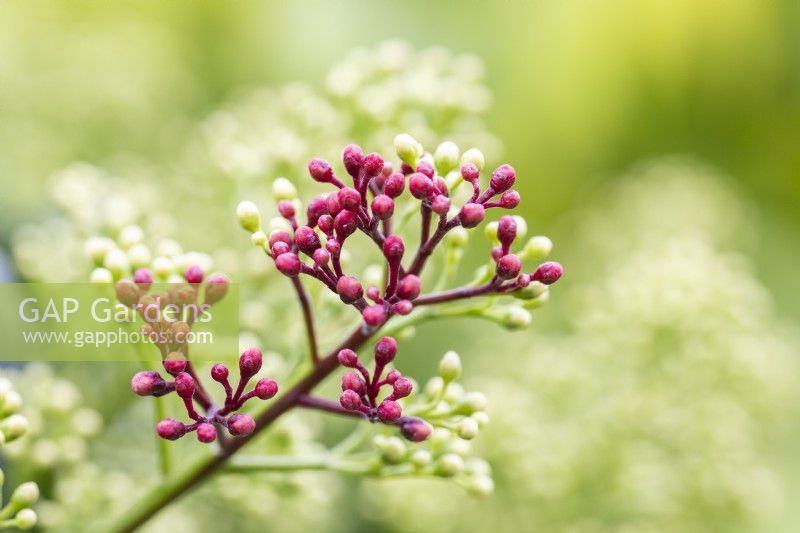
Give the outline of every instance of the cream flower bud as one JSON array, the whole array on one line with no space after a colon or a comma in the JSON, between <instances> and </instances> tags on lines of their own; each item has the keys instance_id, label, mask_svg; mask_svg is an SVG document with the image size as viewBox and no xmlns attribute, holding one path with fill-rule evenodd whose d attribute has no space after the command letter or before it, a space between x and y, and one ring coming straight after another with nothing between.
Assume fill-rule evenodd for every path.
<instances>
[{"instance_id":1,"label":"cream flower bud","mask_svg":"<svg viewBox=\"0 0 800 533\"><path fill-rule=\"evenodd\" d=\"M472 419L477 423L479 429L481 429L488 425L490 421L490 417L486 412L482 411L478 411L471 414Z\"/></svg>"},{"instance_id":2,"label":"cream flower bud","mask_svg":"<svg viewBox=\"0 0 800 533\"><path fill-rule=\"evenodd\" d=\"M260 247L264 247L268 241L268 237L264 232L259 230L251 234L251 243L255 246Z\"/></svg>"},{"instance_id":3,"label":"cream flower bud","mask_svg":"<svg viewBox=\"0 0 800 533\"><path fill-rule=\"evenodd\" d=\"M105 256L103 263L104 267L110 271L116 277L124 275L130 269L130 263L126 253L119 249L116 248L109 251Z\"/></svg>"},{"instance_id":4,"label":"cream flower bud","mask_svg":"<svg viewBox=\"0 0 800 533\"><path fill-rule=\"evenodd\" d=\"M457 429L457 433L459 437L466 440L470 440L476 437L479 431L479 428L477 423L474 419L470 418L463 418L459 423Z\"/></svg>"},{"instance_id":5,"label":"cream flower bud","mask_svg":"<svg viewBox=\"0 0 800 533\"><path fill-rule=\"evenodd\" d=\"M447 351L440 361L438 371L441 378L447 383L454 381L460 376L462 367L459 355L454 351Z\"/></svg>"},{"instance_id":6,"label":"cream flower bud","mask_svg":"<svg viewBox=\"0 0 800 533\"><path fill-rule=\"evenodd\" d=\"M494 221L487 224L484 229L484 233L487 239L494 244L499 244L500 242L497 236L497 233L499 225L498 221Z\"/></svg>"},{"instance_id":7,"label":"cream flower bud","mask_svg":"<svg viewBox=\"0 0 800 533\"><path fill-rule=\"evenodd\" d=\"M19 529L25 530L33 528L37 523L38 518L36 512L31 509L26 508L21 510L15 515L15 519L16 525Z\"/></svg>"},{"instance_id":8,"label":"cream flower bud","mask_svg":"<svg viewBox=\"0 0 800 533\"><path fill-rule=\"evenodd\" d=\"M162 239L157 243L155 250L155 254L159 256L163 256L167 257L172 258L179 255L183 253L183 250L181 246L177 241L170 239Z\"/></svg>"},{"instance_id":9,"label":"cream flower bud","mask_svg":"<svg viewBox=\"0 0 800 533\"><path fill-rule=\"evenodd\" d=\"M432 461L432 454L427 450L417 450L411 455L410 460L413 465L419 468L423 468L429 465Z\"/></svg>"},{"instance_id":10,"label":"cream flower bud","mask_svg":"<svg viewBox=\"0 0 800 533\"><path fill-rule=\"evenodd\" d=\"M136 225L128 225L121 229L118 235L118 243L123 249L127 249L137 244L141 243L144 239L144 232L140 226Z\"/></svg>"},{"instance_id":11,"label":"cream flower bud","mask_svg":"<svg viewBox=\"0 0 800 533\"><path fill-rule=\"evenodd\" d=\"M523 249L522 254L526 259L539 259L547 257L550 253L552 251L553 245L552 241L546 236L535 236L529 239Z\"/></svg>"},{"instance_id":12,"label":"cream flower bud","mask_svg":"<svg viewBox=\"0 0 800 533\"><path fill-rule=\"evenodd\" d=\"M460 152L458 147L454 142L447 141L440 144L436 149L434 155L434 160L435 166L439 174L444 176L458 165Z\"/></svg>"},{"instance_id":13,"label":"cream flower bud","mask_svg":"<svg viewBox=\"0 0 800 533\"><path fill-rule=\"evenodd\" d=\"M484 475L474 477L467 486L467 490L476 495L482 497L489 497L494 491L494 483L491 477Z\"/></svg>"},{"instance_id":14,"label":"cream flower bud","mask_svg":"<svg viewBox=\"0 0 800 533\"><path fill-rule=\"evenodd\" d=\"M385 461L392 463L398 463L403 459L406 453L406 446L400 438L392 436L386 439L385 443L380 450Z\"/></svg>"},{"instance_id":15,"label":"cream flower bud","mask_svg":"<svg viewBox=\"0 0 800 533\"><path fill-rule=\"evenodd\" d=\"M22 406L22 397L14 390L8 391L0 397L0 413L5 414L10 414L18 411Z\"/></svg>"},{"instance_id":16,"label":"cream flower bud","mask_svg":"<svg viewBox=\"0 0 800 533\"><path fill-rule=\"evenodd\" d=\"M104 237L91 237L85 242L84 249L85 253L96 263L101 263L109 252L117 247L112 239Z\"/></svg>"},{"instance_id":17,"label":"cream flower bud","mask_svg":"<svg viewBox=\"0 0 800 533\"><path fill-rule=\"evenodd\" d=\"M447 233L444 239L445 243L450 246L455 247L461 248L465 247L468 242L469 238L469 234L468 230L460 226L458 226Z\"/></svg>"},{"instance_id":18,"label":"cream flower bud","mask_svg":"<svg viewBox=\"0 0 800 533\"><path fill-rule=\"evenodd\" d=\"M404 133L396 136L394 140L395 149L398 156L401 160L410 166L415 169L417 165L418 159L422 156L424 151L422 146L418 141L408 134Z\"/></svg>"},{"instance_id":19,"label":"cream flower bud","mask_svg":"<svg viewBox=\"0 0 800 533\"><path fill-rule=\"evenodd\" d=\"M261 221L260 217L260 213L256 205L250 201L241 201L237 207L236 212L241 227L252 233L260 230Z\"/></svg>"},{"instance_id":20,"label":"cream flower bud","mask_svg":"<svg viewBox=\"0 0 800 533\"><path fill-rule=\"evenodd\" d=\"M154 258L152 265L153 272L160 278L164 279L168 278L170 274L174 273L175 269L175 264L173 260L167 257L162 256Z\"/></svg>"},{"instance_id":21,"label":"cream flower bud","mask_svg":"<svg viewBox=\"0 0 800 533\"><path fill-rule=\"evenodd\" d=\"M442 455L437 462L435 470L436 474L445 477L453 477L460 473L464 467L464 461L462 457L453 453L447 453Z\"/></svg>"},{"instance_id":22,"label":"cream flower bud","mask_svg":"<svg viewBox=\"0 0 800 533\"><path fill-rule=\"evenodd\" d=\"M140 243L134 245L129 248L127 253L129 261L134 268L137 268L149 266L152 260L152 256L150 250L146 245Z\"/></svg>"},{"instance_id":23,"label":"cream flower bud","mask_svg":"<svg viewBox=\"0 0 800 533\"><path fill-rule=\"evenodd\" d=\"M475 148L471 148L464 152L461 158L461 164L471 163L475 165L479 170L483 169L485 165L485 158L483 153L479 150Z\"/></svg>"},{"instance_id":24,"label":"cream flower bud","mask_svg":"<svg viewBox=\"0 0 800 533\"><path fill-rule=\"evenodd\" d=\"M23 415L15 414L0 422L0 429L4 434L7 442L15 439L24 434L27 430L29 425L27 420Z\"/></svg>"},{"instance_id":25,"label":"cream flower bud","mask_svg":"<svg viewBox=\"0 0 800 533\"><path fill-rule=\"evenodd\" d=\"M272 182L272 193L276 201L287 200L295 200L297 197L297 190L291 181L284 177L279 177Z\"/></svg>"},{"instance_id":26,"label":"cream flower bud","mask_svg":"<svg viewBox=\"0 0 800 533\"><path fill-rule=\"evenodd\" d=\"M513 215L514 222L516 223L516 238L519 239L523 238L527 233L528 228L526 220L522 217L518 215Z\"/></svg>"},{"instance_id":27,"label":"cream flower bud","mask_svg":"<svg viewBox=\"0 0 800 533\"><path fill-rule=\"evenodd\" d=\"M438 398L444 386L444 381L441 377L437 376L438 377L431 378L426 384L424 388L424 392L427 397L431 399Z\"/></svg>"},{"instance_id":28,"label":"cream flower bud","mask_svg":"<svg viewBox=\"0 0 800 533\"><path fill-rule=\"evenodd\" d=\"M31 505L37 501L40 495L38 485L33 482L25 482L18 486L11 495L11 501L20 507L26 507Z\"/></svg>"}]
</instances>

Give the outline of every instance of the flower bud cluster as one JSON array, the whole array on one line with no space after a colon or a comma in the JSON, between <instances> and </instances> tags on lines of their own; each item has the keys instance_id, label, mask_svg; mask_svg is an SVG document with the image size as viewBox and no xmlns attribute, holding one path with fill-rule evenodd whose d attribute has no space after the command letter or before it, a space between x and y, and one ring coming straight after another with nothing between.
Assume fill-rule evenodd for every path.
<instances>
[{"instance_id":1,"label":"flower bud cluster","mask_svg":"<svg viewBox=\"0 0 800 533\"><path fill-rule=\"evenodd\" d=\"M410 440L419 441L424 440L430 434L430 428L424 421L403 416L400 400L411 395L414 387L412 381L396 370L392 370L384 375L387 365L393 361L397 352L397 344L395 338L386 336L380 339L376 344L374 350L375 367L372 373L360 362L356 353L348 349L341 350L338 354L338 360L341 365L354 370L344 374L342 378L342 392L339 401L344 409L361 413L373 422L380 422L399 426L402 434ZM385 387L391 391L379 401L378 398Z\"/></svg>"},{"instance_id":2,"label":"flower bud cluster","mask_svg":"<svg viewBox=\"0 0 800 533\"><path fill-rule=\"evenodd\" d=\"M9 501L0 510L0 529L12 528L13 527L24 530L32 529L37 524L38 518L36 512L30 508L39 498L39 490L38 485L34 482L26 482L19 485L11 494ZM5 480L5 473L0 468L0 489L2 491Z\"/></svg>"},{"instance_id":3,"label":"flower bud cluster","mask_svg":"<svg viewBox=\"0 0 800 533\"><path fill-rule=\"evenodd\" d=\"M242 353L239 359L239 379L235 390L229 381L229 370L222 362L211 367L211 378L222 386L225 392L225 402L221 407L207 406L205 414L198 413L194 406L195 399L202 399L202 385L186 359L167 359L163 362L164 368L173 379L164 379L158 371L141 371L134 375L131 381L131 387L134 393L141 396L161 396L174 392L182 399L188 416L193 421L187 424L173 418L162 419L157 425L156 429L159 436L168 440L176 440L190 432L196 432L197 439L201 442L208 443L216 440L218 428L225 428L233 436L241 436L248 435L254 431L257 422L249 415L237 412L249 400L255 398L267 401L278 393L278 385L276 381L265 378L259 379L251 390L245 393L245 388L253 377L261 370L263 358L260 349L250 348Z\"/></svg>"},{"instance_id":4,"label":"flower bud cluster","mask_svg":"<svg viewBox=\"0 0 800 533\"><path fill-rule=\"evenodd\" d=\"M22 415L18 413L22 406L22 398L19 393L15 391L10 381L4 378L0 378L0 447L22 436L28 429L28 420Z\"/></svg>"}]
</instances>

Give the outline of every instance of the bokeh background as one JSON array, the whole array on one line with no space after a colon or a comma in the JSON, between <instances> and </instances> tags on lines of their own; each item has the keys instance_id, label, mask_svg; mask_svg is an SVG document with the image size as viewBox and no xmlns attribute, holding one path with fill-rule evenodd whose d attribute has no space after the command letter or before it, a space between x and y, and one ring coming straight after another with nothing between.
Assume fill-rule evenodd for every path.
<instances>
[{"instance_id":1,"label":"bokeh background","mask_svg":"<svg viewBox=\"0 0 800 533\"><path fill-rule=\"evenodd\" d=\"M287 2L34 2L3 2L0 9L0 251L6 279L78 279L87 273L79 240L109 222L91 210L108 199L146 214L155 206L172 216L147 223L221 263L247 273L250 265L231 249L221 254L208 243L242 240L232 210L246 192L268 206L270 180L281 175L299 179L307 151L324 153L353 139L375 149L400 127L436 143L447 136L484 146L492 164L508 161L516 167L530 234L549 234L568 273L524 332L455 321L422 326L407 342L407 367L428 375L445 349L457 349L466 362L467 383L489 394L493 422L475 445L493 466L496 494L480 500L442 481L353 482L322 474L303 474L293 479L226 480L197 493L197 500L217 501L220 491L239 501L254 491L256 503L203 517L205 527L220 526L232 512L248 531L248 519L291 529L433 531L791 531L800 528L797 389L800 242L800 5L796 2L731 1ZM119 486L136 483L129 456L113 453L132 427L116 420L127 401L111 387L85 388L81 401L105 420L101 435L82 436L82 455L70 464L60 485L30 458L20 474L51 484L51 523L68 531L99 512L103 501L91 479L115 476ZM380 93L347 93L348 64L383 60L351 50L374 48L388 39L403 39L416 58L456 81L430 89L439 95L392 119L368 116L383 104ZM297 154L231 154L252 135ZM81 369L9 369L32 381L70 376L80 385ZM476 238L463 271L478 265L487 245ZM91 379L114 383L119 372L97 365ZM41 403L34 386L20 389L28 404ZM81 184L79 193L62 184L67 171ZM132 411L126 417L147 425L147 412ZM286 350L291 341L275 340L274 351ZM456 104L440 95L462 94Z\"/></svg>"}]
</instances>

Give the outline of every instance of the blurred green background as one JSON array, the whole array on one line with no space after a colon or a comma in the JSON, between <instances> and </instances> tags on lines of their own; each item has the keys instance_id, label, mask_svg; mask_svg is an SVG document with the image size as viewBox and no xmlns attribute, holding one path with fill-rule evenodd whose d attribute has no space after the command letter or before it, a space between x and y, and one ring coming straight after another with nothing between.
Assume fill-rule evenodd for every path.
<instances>
[{"instance_id":1,"label":"blurred green background","mask_svg":"<svg viewBox=\"0 0 800 533\"><path fill-rule=\"evenodd\" d=\"M448 324L450 336L422 327L410 350L436 349L436 357L419 356L409 365L430 373L439 354L450 347L463 353L474 383L521 374L516 404L500 385L490 398L504 410L520 411L527 432L487 435L486 455L497 461L495 502L475 504L469 499L431 486L423 522L403 524L400 510L356 518L353 527L459 530L494 524L501 530L572 531L791 531L800 526L791 509L797 505L793 394L797 345L794 325L800 317L800 149L800 3L755 0L423 2L191 2L185 1L53 2L5 1L0 8L0 246L9 251L13 231L22 223L46 220L56 212L50 194L53 173L74 161L86 161L129 176L140 172L168 180L159 194L179 194L173 183L192 188L192 170L176 166L197 123L245 87L301 81L322 89L327 71L353 48L401 37L418 49L440 44L457 53L474 53L486 63L485 83L494 97L485 122L504 147L502 158L516 167L530 234L550 234L568 274L528 331L505 334L498 327L464 340L472 325ZM652 420L684 400L676 426L657 435L731 424L726 442L746 434L754 438L747 446L692 454L710 441L700 437L679 445L652 438L672 452L644 464L675 466L639 473L645 481L631 489L641 507L625 508L626 493L608 488L628 457L651 452L626 447L631 441L649 443L649 436L603 431L620 418L620 405L604 411L608 425L586 413L597 398L620 398L628 383L638 383L631 403L648 406L638 420ZM693 485L705 475L698 463L729 469L731 500L717 501ZM603 353L657 360L674 355L683 370L674 374L602 359ZM715 377L698 383L697 403L668 395L668 389L707 371ZM761 362L745 371L731 372L728 355L742 350ZM554 459L529 471L502 458L538 455ZM536 377L560 372L584 378L560 389ZM634 343L615 338L614 329L636 333L641 337L674 334L676 338ZM719 391L713 402L731 407L694 419L709 391ZM595 442L580 454L556 460L558 449L572 442ZM540 476L560 477L563 490L549 493L539 487ZM572 427L547 425L538 410L575 422ZM675 314L650 318L647 309L673 306ZM781 479L765 488L756 480L765 470ZM648 270L652 264L682 274L677 280ZM459 523L457 509L471 509L479 519ZM663 297L665 288L683 287L677 302ZM183 227L180 233L202 251L202 240ZM643 297L641 307L620 304L630 294ZM731 317L712 324L697 325L717 312ZM218 224L237 239L233 217ZM641 496L646 484L662 505ZM596 395L575 404L590 384ZM708 294L708 303L688 301L697 294ZM538 357L553 364L528 369ZM744 422L734 422L740 409L749 413ZM685 466L685 479L669 478ZM545 443L536 428L551 432ZM497 341L509 355L494 353Z\"/></svg>"}]
</instances>

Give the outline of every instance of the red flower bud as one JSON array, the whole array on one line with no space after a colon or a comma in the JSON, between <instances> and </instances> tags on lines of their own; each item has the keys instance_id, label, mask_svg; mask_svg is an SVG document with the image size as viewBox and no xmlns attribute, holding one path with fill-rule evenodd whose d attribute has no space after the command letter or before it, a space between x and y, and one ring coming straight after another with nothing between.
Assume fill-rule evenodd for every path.
<instances>
[{"instance_id":1,"label":"red flower bud","mask_svg":"<svg viewBox=\"0 0 800 533\"><path fill-rule=\"evenodd\" d=\"M316 197L309 202L306 213L308 221L307 225L313 227L318 224L319 218L327 213L327 203L324 197Z\"/></svg>"},{"instance_id":2,"label":"red flower bud","mask_svg":"<svg viewBox=\"0 0 800 533\"><path fill-rule=\"evenodd\" d=\"M213 380L222 383L227 379L229 375L229 371L227 367L222 363L218 363L213 366L210 373Z\"/></svg>"},{"instance_id":3,"label":"red flower bud","mask_svg":"<svg viewBox=\"0 0 800 533\"><path fill-rule=\"evenodd\" d=\"M334 239L328 239L326 242L326 249L330 254L334 255L334 254L338 255L341 249L341 246L338 240Z\"/></svg>"},{"instance_id":4,"label":"red flower bud","mask_svg":"<svg viewBox=\"0 0 800 533\"><path fill-rule=\"evenodd\" d=\"M338 191L329 194L326 198L326 206L329 214L335 217L342 209L338 197Z\"/></svg>"},{"instance_id":5,"label":"red flower bud","mask_svg":"<svg viewBox=\"0 0 800 533\"><path fill-rule=\"evenodd\" d=\"M492 174L490 181L490 187L496 192L504 192L512 187L515 181L516 174L514 169L511 165L503 164L495 169Z\"/></svg>"},{"instance_id":6,"label":"red flower bud","mask_svg":"<svg viewBox=\"0 0 800 533\"><path fill-rule=\"evenodd\" d=\"M501 195L500 202L500 207L504 209L512 209L518 206L520 202L520 195L517 191L513 190L508 190Z\"/></svg>"},{"instance_id":7,"label":"red flower bud","mask_svg":"<svg viewBox=\"0 0 800 533\"><path fill-rule=\"evenodd\" d=\"M183 274L187 282L191 284L198 284L202 282L204 278L204 273L201 267L197 265L190 265Z\"/></svg>"},{"instance_id":8,"label":"red flower bud","mask_svg":"<svg viewBox=\"0 0 800 533\"><path fill-rule=\"evenodd\" d=\"M156 394L164 390L166 383L159 373L154 371L142 371L135 374L131 381L131 387L134 393L140 396L148 396Z\"/></svg>"},{"instance_id":9,"label":"red flower bud","mask_svg":"<svg viewBox=\"0 0 800 533\"><path fill-rule=\"evenodd\" d=\"M320 229L327 235L331 234L334 228L334 220L332 216L328 214L323 214L325 215L320 216L317 222Z\"/></svg>"},{"instance_id":10,"label":"red flower bud","mask_svg":"<svg viewBox=\"0 0 800 533\"><path fill-rule=\"evenodd\" d=\"M278 385L276 381L271 379L260 379L257 383L255 387L255 394L259 399L264 400L270 399L276 395L278 391Z\"/></svg>"},{"instance_id":11,"label":"red flower bud","mask_svg":"<svg viewBox=\"0 0 800 533\"><path fill-rule=\"evenodd\" d=\"M287 245L291 245L293 241L291 236L288 231L284 230L276 230L271 233L268 242L271 249L276 242L282 242Z\"/></svg>"},{"instance_id":12,"label":"red flower bud","mask_svg":"<svg viewBox=\"0 0 800 533\"><path fill-rule=\"evenodd\" d=\"M396 398L403 398L408 396L412 393L413 386L412 382L408 378L404 377L398 377L393 384L393 393Z\"/></svg>"},{"instance_id":13,"label":"red flower bud","mask_svg":"<svg viewBox=\"0 0 800 533\"><path fill-rule=\"evenodd\" d=\"M390 235L385 240L383 244L383 253L387 260L391 264L398 264L402 259L404 252L404 244L402 239L396 235Z\"/></svg>"},{"instance_id":14,"label":"red flower bud","mask_svg":"<svg viewBox=\"0 0 800 533\"><path fill-rule=\"evenodd\" d=\"M388 336L384 336L376 344L374 350L375 360L377 364L385 365L391 362L395 358L397 351L397 344L395 338Z\"/></svg>"},{"instance_id":15,"label":"red flower bud","mask_svg":"<svg viewBox=\"0 0 800 533\"><path fill-rule=\"evenodd\" d=\"M413 309L413 304L408 300L400 300L392 305L392 310L393 312L402 316L408 315Z\"/></svg>"},{"instance_id":16,"label":"red flower bud","mask_svg":"<svg viewBox=\"0 0 800 533\"><path fill-rule=\"evenodd\" d=\"M416 170L417 173L421 173L431 179L434 177L435 171L433 165L427 160L424 159L419 161Z\"/></svg>"},{"instance_id":17,"label":"red flower bud","mask_svg":"<svg viewBox=\"0 0 800 533\"><path fill-rule=\"evenodd\" d=\"M394 202L387 194L379 194L372 200L371 208L373 215L379 219L386 220L392 216L394 209Z\"/></svg>"},{"instance_id":18,"label":"red flower bud","mask_svg":"<svg viewBox=\"0 0 800 533\"><path fill-rule=\"evenodd\" d=\"M316 232L308 226L299 226L295 232L295 242L300 250L309 256L313 254L314 251L320 247L320 241Z\"/></svg>"},{"instance_id":19,"label":"red flower bud","mask_svg":"<svg viewBox=\"0 0 800 533\"><path fill-rule=\"evenodd\" d=\"M278 241L272 245L271 249L272 255L276 258L290 251L290 246L282 241Z\"/></svg>"},{"instance_id":20,"label":"red flower bud","mask_svg":"<svg viewBox=\"0 0 800 533\"><path fill-rule=\"evenodd\" d=\"M168 418L160 421L157 425L157 432L160 437L169 440L176 440L181 437L186 433L186 426L178 420L172 418Z\"/></svg>"},{"instance_id":21,"label":"red flower bud","mask_svg":"<svg viewBox=\"0 0 800 533\"><path fill-rule=\"evenodd\" d=\"M371 153L364 156L363 161L363 166L366 176L371 177L375 176L382 172L384 165L384 160L379 154L375 153Z\"/></svg>"},{"instance_id":22,"label":"red flower bud","mask_svg":"<svg viewBox=\"0 0 800 533\"><path fill-rule=\"evenodd\" d=\"M170 354L163 362L163 366L168 373L172 375L176 375L180 373L185 371L188 363L183 354L178 353L177 355Z\"/></svg>"},{"instance_id":23,"label":"red flower bud","mask_svg":"<svg viewBox=\"0 0 800 533\"><path fill-rule=\"evenodd\" d=\"M342 377L342 390L351 390L356 392L360 396L366 392L366 385L359 375L353 372L346 372Z\"/></svg>"},{"instance_id":24,"label":"red flower bud","mask_svg":"<svg viewBox=\"0 0 800 533\"><path fill-rule=\"evenodd\" d=\"M263 358L261 350L254 347L246 350L242 353L239 359L239 368L242 379L247 379L253 376L261 369Z\"/></svg>"},{"instance_id":25,"label":"red flower bud","mask_svg":"<svg viewBox=\"0 0 800 533\"><path fill-rule=\"evenodd\" d=\"M385 400L378 406L377 413L380 420L385 423L390 423L395 421L400 418L402 411L401 407L397 402L390 400Z\"/></svg>"},{"instance_id":26,"label":"red flower bud","mask_svg":"<svg viewBox=\"0 0 800 533\"><path fill-rule=\"evenodd\" d=\"M382 304L376 304L365 308L362 312L362 317L367 325L375 327L380 325L386 320L386 312Z\"/></svg>"},{"instance_id":27,"label":"red flower bud","mask_svg":"<svg viewBox=\"0 0 800 533\"><path fill-rule=\"evenodd\" d=\"M297 255L290 252L286 252L276 257L275 260L276 268L285 275L291 277L296 277L300 272L302 267L302 263Z\"/></svg>"},{"instance_id":28,"label":"red flower bud","mask_svg":"<svg viewBox=\"0 0 800 533\"><path fill-rule=\"evenodd\" d=\"M327 250L322 248L317 248L319 249L315 250L312 257L316 265L321 266L325 265L329 262L330 258L330 254Z\"/></svg>"},{"instance_id":29,"label":"red flower bud","mask_svg":"<svg viewBox=\"0 0 800 533\"><path fill-rule=\"evenodd\" d=\"M433 430L432 426L422 419L409 417L407 420L402 423L400 427L402 435L407 439L414 442L421 442L427 439L431 434Z\"/></svg>"},{"instance_id":30,"label":"red flower bud","mask_svg":"<svg viewBox=\"0 0 800 533\"><path fill-rule=\"evenodd\" d=\"M461 168L461 174L464 180L471 183L479 179L480 172L478 168L475 164L471 163L465 163Z\"/></svg>"},{"instance_id":31,"label":"red flower bud","mask_svg":"<svg viewBox=\"0 0 800 533\"><path fill-rule=\"evenodd\" d=\"M498 260L496 271L498 276L502 279L509 279L517 277L521 269L521 261L515 254L507 254Z\"/></svg>"},{"instance_id":32,"label":"red flower bud","mask_svg":"<svg viewBox=\"0 0 800 533\"><path fill-rule=\"evenodd\" d=\"M362 150L357 144L351 144L344 148L342 157L345 168L349 175L355 178L358 176L359 171L362 167L364 160L364 155Z\"/></svg>"},{"instance_id":33,"label":"red flower bud","mask_svg":"<svg viewBox=\"0 0 800 533\"><path fill-rule=\"evenodd\" d=\"M336 288L341 300L346 304L350 304L360 299L363 295L363 289L361 284L355 277L343 276L337 282Z\"/></svg>"},{"instance_id":34,"label":"red flower bud","mask_svg":"<svg viewBox=\"0 0 800 533\"><path fill-rule=\"evenodd\" d=\"M517 225L513 217L508 215L501 217L498 223L497 237L505 249L508 248L516 237L517 231Z\"/></svg>"},{"instance_id":35,"label":"red flower bud","mask_svg":"<svg viewBox=\"0 0 800 533\"><path fill-rule=\"evenodd\" d=\"M358 363L358 357L356 353L352 350L348 349L343 349L339 351L337 356L338 362L343 366L349 368L354 368Z\"/></svg>"},{"instance_id":36,"label":"red flower bud","mask_svg":"<svg viewBox=\"0 0 800 533\"><path fill-rule=\"evenodd\" d=\"M282 217L289 219L295 216L295 208L292 202L287 200L282 200L278 202L278 210Z\"/></svg>"},{"instance_id":37,"label":"red flower bud","mask_svg":"<svg viewBox=\"0 0 800 533\"><path fill-rule=\"evenodd\" d=\"M401 373L397 370L396 369L391 371L387 374L387 375L385 379L387 383L392 384L394 384L399 378L403 377Z\"/></svg>"},{"instance_id":38,"label":"red flower bud","mask_svg":"<svg viewBox=\"0 0 800 533\"><path fill-rule=\"evenodd\" d=\"M429 177L422 173L417 172L409 176L409 189L413 197L421 200L429 197L433 190L433 183Z\"/></svg>"},{"instance_id":39,"label":"red flower bud","mask_svg":"<svg viewBox=\"0 0 800 533\"><path fill-rule=\"evenodd\" d=\"M222 274L213 274L207 279L205 287L205 303L212 305L222 299L227 294L229 282L228 278Z\"/></svg>"},{"instance_id":40,"label":"red flower bud","mask_svg":"<svg viewBox=\"0 0 800 533\"><path fill-rule=\"evenodd\" d=\"M322 159L312 159L308 164L308 171L312 178L317 182L326 183L332 180L333 176L333 171L329 163Z\"/></svg>"},{"instance_id":41,"label":"red flower bud","mask_svg":"<svg viewBox=\"0 0 800 533\"><path fill-rule=\"evenodd\" d=\"M217 431L213 424L207 423L201 423L197 428L196 432L197 438L200 442L206 443L210 443L216 440L217 436Z\"/></svg>"},{"instance_id":42,"label":"red flower bud","mask_svg":"<svg viewBox=\"0 0 800 533\"><path fill-rule=\"evenodd\" d=\"M246 414L238 414L231 416L228 420L228 430L232 436L244 436L253 432L256 425L255 420L250 416Z\"/></svg>"},{"instance_id":43,"label":"red flower bud","mask_svg":"<svg viewBox=\"0 0 800 533\"><path fill-rule=\"evenodd\" d=\"M336 233L337 239L342 240L342 241L355 232L357 228L357 220L356 216L353 212L342 210L336 216L334 222L334 226Z\"/></svg>"},{"instance_id":44,"label":"red flower bud","mask_svg":"<svg viewBox=\"0 0 800 533\"><path fill-rule=\"evenodd\" d=\"M392 173L385 179L383 193L392 198L396 198L403 192L405 185L405 176L401 173Z\"/></svg>"},{"instance_id":45,"label":"red flower bud","mask_svg":"<svg viewBox=\"0 0 800 533\"><path fill-rule=\"evenodd\" d=\"M362 402L359 394L353 390L349 389L344 390L340 397L340 404L346 409L355 411L359 410L362 405Z\"/></svg>"},{"instance_id":46,"label":"red flower bud","mask_svg":"<svg viewBox=\"0 0 800 533\"><path fill-rule=\"evenodd\" d=\"M138 268L134 274L133 280L142 291L147 291L150 287L153 282L153 276L150 270L143 268Z\"/></svg>"},{"instance_id":47,"label":"red flower bud","mask_svg":"<svg viewBox=\"0 0 800 533\"><path fill-rule=\"evenodd\" d=\"M412 274L408 274L400 280L397 289L397 294L401 299L408 300L413 300L419 296L421 289L421 283L420 278Z\"/></svg>"},{"instance_id":48,"label":"red flower bud","mask_svg":"<svg viewBox=\"0 0 800 533\"><path fill-rule=\"evenodd\" d=\"M357 211L361 203L361 194L356 189L349 187L345 187L340 189L337 194L339 203L342 208L349 211Z\"/></svg>"},{"instance_id":49,"label":"red flower bud","mask_svg":"<svg viewBox=\"0 0 800 533\"><path fill-rule=\"evenodd\" d=\"M184 399L191 398L195 390L195 382L191 375L185 372L180 372L175 379L175 389L177 394Z\"/></svg>"},{"instance_id":50,"label":"red flower bud","mask_svg":"<svg viewBox=\"0 0 800 533\"><path fill-rule=\"evenodd\" d=\"M538 267L531 277L532 280L541 282L542 283L548 285L555 283L563 274L563 268L561 264L556 262L545 262Z\"/></svg>"},{"instance_id":51,"label":"red flower bud","mask_svg":"<svg viewBox=\"0 0 800 533\"><path fill-rule=\"evenodd\" d=\"M459 214L459 219L463 227L468 228L472 228L477 226L484 220L485 212L483 205L475 203L467 203L462 208Z\"/></svg>"},{"instance_id":52,"label":"red flower bud","mask_svg":"<svg viewBox=\"0 0 800 533\"><path fill-rule=\"evenodd\" d=\"M431 208L437 215L443 216L447 214L450 208L451 203L448 197L441 194L434 197L431 202Z\"/></svg>"}]
</instances>

